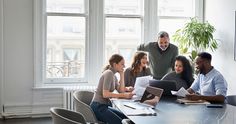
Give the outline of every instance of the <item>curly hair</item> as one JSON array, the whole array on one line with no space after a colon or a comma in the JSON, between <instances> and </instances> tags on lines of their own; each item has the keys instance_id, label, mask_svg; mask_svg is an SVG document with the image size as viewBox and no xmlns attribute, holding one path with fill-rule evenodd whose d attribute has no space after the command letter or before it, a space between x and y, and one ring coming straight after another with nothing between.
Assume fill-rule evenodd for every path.
<instances>
[{"instance_id":1,"label":"curly hair","mask_svg":"<svg viewBox=\"0 0 236 124\"><path fill-rule=\"evenodd\" d=\"M141 59L146 55L147 57L147 54L145 52L141 51L137 51L134 56L133 59L133 60L131 64L131 72L130 72L132 76L137 76L137 75L140 71ZM145 67L142 69L144 70L147 68Z\"/></svg>"},{"instance_id":2,"label":"curly hair","mask_svg":"<svg viewBox=\"0 0 236 124\"><path fill-rule=\"evenodd\" d=\"M183 56L177 56L175 60L176 61L181 61L183 65L183 72L181 74L181 78L185 80L187 83L188 87L190 87L192 83L193 79L193 70L191 65L187 58Z\"/></svg>"}]
</instances>

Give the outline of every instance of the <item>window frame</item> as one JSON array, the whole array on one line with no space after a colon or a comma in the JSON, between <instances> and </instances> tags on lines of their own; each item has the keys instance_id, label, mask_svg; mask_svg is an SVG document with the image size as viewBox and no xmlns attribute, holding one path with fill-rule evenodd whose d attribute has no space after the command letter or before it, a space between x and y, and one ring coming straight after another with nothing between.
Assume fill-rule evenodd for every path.
<instances>
[{"instance_id":1,"label":"window frame","mask_svg":"<svg viewBox=\"0 0 236 124\"><path fill-rule=\"evenodd\" d=\"M57 80L55 79L52 84L44 81L43 72L45 72L45 68L46 51L44 48L46 43L41 41L46 41L46 32L44 32L46 27L45 13L43 10L46 10L46 6L44 4L46 0L34 0L34 60L34 87L54 86L61 85L76 85L74 84L96 85L98 81L102 71L102 67L104 66L105 62L104 63L105 57L105 21L106 17L111 17L134 18L141 18L137 15L132 15L126 14L128 15L108 14L104 15L104 0L85 0L85 12L87 15L78 15L82 16L86 16L86 29L85 54L86 52L85 59L86 66L85 72L85 76L88 76L83 80L64 80L62 83L61 79ZM157 4L158 6L157 0L144 0L144 14L141 21L143 21L141 29L141 43L144 43L152 41L156 41L156 36L158 32L159 25L159 19L163 17L157 17ZM196 4L196 8L195 14L201 19L203 19L203 0L195 0ZM58 15L55 12L54 15Z\"/></svg>"}]
</instances>

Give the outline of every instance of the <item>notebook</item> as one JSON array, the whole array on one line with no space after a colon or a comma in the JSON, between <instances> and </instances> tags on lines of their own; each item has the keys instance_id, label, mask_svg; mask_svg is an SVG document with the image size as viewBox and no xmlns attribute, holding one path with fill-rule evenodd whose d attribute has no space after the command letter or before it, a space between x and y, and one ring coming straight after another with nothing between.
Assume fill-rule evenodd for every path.
<instances>
[{"instance_id":1,"label":"notebook","mask_svg":"<svg viewBox=\"0 0 236 124\"><path fill-rule=\"evenodd\" d=\"M155 108L155 107L159 101L162 95L163 91L163 89L149 86L145 89L145 93L144 91L143 95L140 100L135 102L133 101L127 101L123 103L124 105L125 106L132 109L138 109L151 108Z\"/></svg>"}]
</instances>

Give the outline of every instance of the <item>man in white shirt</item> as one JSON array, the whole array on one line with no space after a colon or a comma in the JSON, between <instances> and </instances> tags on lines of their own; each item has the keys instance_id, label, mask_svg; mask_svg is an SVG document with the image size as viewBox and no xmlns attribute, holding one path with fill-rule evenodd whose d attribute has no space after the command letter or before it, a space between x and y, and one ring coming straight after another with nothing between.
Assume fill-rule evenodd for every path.
<instances>
[{"instance_id":1,"label":"man in white shirt","mask_svg":"<svg viewBox=\"0 0 236 124\"><path fill-rule=\"evenodd\" d=\"M186 96L188 100L206 100L210 102L213 102L224 103L227 91L227 83L222 74L218 71L211 65L211 61L212 57L211 54L210 54L206 52L202 52L198 54L195 64L196 64L196 69L198 69L200 73L199 73L197 78L195 80L191 86L188 90L188 92L191 94ZM197 92L201 94L200 95L196 94Z\"/></svg>"}]
</instances>

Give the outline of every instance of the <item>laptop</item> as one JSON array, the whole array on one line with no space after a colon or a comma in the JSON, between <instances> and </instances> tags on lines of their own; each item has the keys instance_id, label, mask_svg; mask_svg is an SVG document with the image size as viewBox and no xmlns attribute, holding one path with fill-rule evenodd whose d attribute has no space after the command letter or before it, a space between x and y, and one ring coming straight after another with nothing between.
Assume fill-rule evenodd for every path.
<instances>
[{"instance_id":1,"label":"laptop","mask_svg":"<svg viewBox=\"0 0 236 124\"><path fill-rule=\"evenodd\" d=\"M134 109L152 108L156 108L155 107L159 101L162 95L163 91L163 89L149 86L148 85L143 95L140 100L136 101L127 101L123 103L124 106Z\"/></svg>"},{"instance_id":2,"label":"laptop","mask_svg":"<svg viewBox=\"0 0 236 124\"><path fill-rule=\"evenodd\" d=\"M169 80L149 80L149 84L150 86L159 88L164 89L163 96L173 96L171 92L172 91L176 91L177 90L176 83L175 81Z\"/></svg>"}]
</instances>

